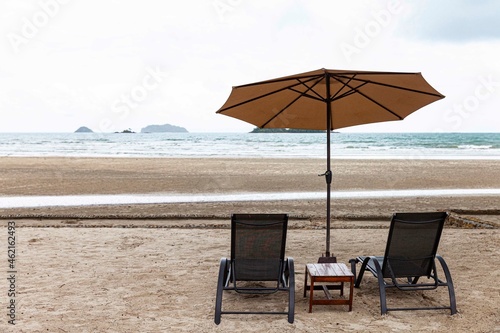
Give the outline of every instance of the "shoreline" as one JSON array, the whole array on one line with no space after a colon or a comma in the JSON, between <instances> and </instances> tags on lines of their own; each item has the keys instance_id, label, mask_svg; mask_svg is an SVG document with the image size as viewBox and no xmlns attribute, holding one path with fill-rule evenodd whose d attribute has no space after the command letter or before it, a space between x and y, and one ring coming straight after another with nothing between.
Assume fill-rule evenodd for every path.
<instances>
[{"instance_id":1,"label":"shoreline","mask_svg":"<svg viewBox=\"0 0 500 333\"><path fill-rule=\"evenodd\" d=\"M200 156L192 155L164 156L160 155L156 156L132 155L66 155L35 155L31 154L27 155L15 155L11 154L5 155L0 155L0 158L58 158L63 159L67 158L74 159L208 159L206 160L215 159L239 160L242 159L260 159L264 160L268 159L285 160L316 160L323 161L326 165L326 152L324 156L297 156L293 155L275 156L270 157L257 155L253 156L241 155L243 156L209 155ZM331 155L331 161L354 160L383 160L412 161L419 160L424 161L428 160L435 161L443 160L444 161L459 161L463 160L470 161L496 161L500 160L500 155L496 156L478 155L413 155L409 156L403 155Z\"/></svg>"},{"instance_id":2,"label":"shoreline","mask_svg":"<svg viewBox=\"0 0 500 333\"><path fill-rule=\"evenodd\" d=\"M47 218L56 216L70 218L86 216L146 218L150 216L171 217L179 216L196 218L200 216L224 218L235 212L286 212L293 216L303 216L312 219L323 219L326 214L325 205L326 187L324 177L318 177L325 169L324 161L319 159L292 159L260 158L256 159L206 158L110 158L0 157L1 180L0 199L5 201L7 197L40 196L69 196L69 206L0 208L0 217L25 216ZM497 161L461 160L349 160L336 161L332 166L333 177L332 194L348 192L354 193L384 191L404 192L419 189L430 191L444 190L449 192L439 196L427 196L414 193L408 196L394 197L370 197L332 198L332 219L336 220L375 217L385 218L398 211L442 210L475 216L490 214L489 220L498 212L500 195L484 193L480 195L451 193L458 188L473 191L500 189L500 165ZM155 195L172 196L186 195L200 198L200 202L152 203L138 203L128 202L114 205L98 204L80 207L78 196L119 196L126 194L138 197ZM247 195L246 200L203 202L204 196L229 197L241 194ZM321 198L294 198L284 201L283 194L298 193L317 193ZM283 195L256 201L253 196L259 193L277 193Z\"/></svg>"},{"instance_id":3,"label":"shoreline","mask_svg":"<svg viewBox=\"0 0 500 333\"><path fill-rule=\"evenodd\" d=\"M219 194L201 194L194 195L187 193L178 193L174 195L166 195L158 193L144 194L125 193L121 194L75 195L25 196L1 196L0 208L8 209L13 208L31 208L38 207L42 208L57 207L78 207L112 205L149 204L207 203L214 202L268 201L313 200L326 200L326 192L272 192L234 193L229 195ZM331 192L331 200L366 199L392 199L404 197L444 197L452 195L457 197L480 196L495 196L500 195L500 188L489 189L435 189L431 190L421 189L396 190L386 191L382 190L370 191L353 191Z\"/></svg>"}]
</instances>

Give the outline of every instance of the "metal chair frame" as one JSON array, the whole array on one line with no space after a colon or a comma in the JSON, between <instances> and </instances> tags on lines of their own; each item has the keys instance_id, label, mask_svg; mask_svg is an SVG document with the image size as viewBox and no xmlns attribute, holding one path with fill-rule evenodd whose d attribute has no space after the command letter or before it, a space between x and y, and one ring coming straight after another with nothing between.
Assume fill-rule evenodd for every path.
<instances>
[{"instance_id":1,"label":"metal chair frame","mask_svg":"<svg viewBox=\"0 0 500 333\"><path fill-rule=\"evenodd\" d=\"M440 255L436 254L445 220L449 217L447 213L397 213L392 216L388 240L384 256L361 256L350 260L352 271L355 277L355 288L359 288L365 271L370 271L378 280L380 295L381 314L385 314L389 311L450 309L452 315L457 313L454 287L450 271L445 261ZM435 228L434 240L427 256L421 257L416 256L401 258L391 255L391 247L397 236L394 229L406 225L425 228L430 226ZM386 289L393 288L403 291L432 290L440 287L447 287L451 304L447 306L425 307L394 307L390 308L387 306ZM439 262L445 277L444 281L438 277L435 258ZM361 263L359 275L356 279L356 263ZM419 282L420 277L427 277L431 282ZM419 244L410 244L408 246L418 247ZM410 273L401 273L400 270L405 270Z\"/></svg>"},{"instance_id":2,"label":"metal chair frame","mask_svg":"<svg viewBox=\"0 0 500 333\"><path fill-rule=\"evenodd\" d=\"M288 218L288 214L233 214L231 217L231 258L222 258L220 262L216 298L214 322L218 325L221 321L222 314L260 314L265 315L269 314L288 315L288 323L293 323L294 319L295 287L295 282L294 263L293 258L284 258L285 251L286 237ZM258 272L252 273L250 275L238 274L237 265L245 265L236 254L236 245L238 241L236 231L239 225L244 225L254 227L265 232L265 228L271 226L276 226L280 227L280 223L282 228L280 241L279 266L276 276L259 276ZM268 294L283 291L288 293L288 311L227 311L222 309L223 291L234 291L238 293L249 294ZM257 281L276 282L276 287L242 287L237 284L242 281Z\"/></svg>"}]
</instances>

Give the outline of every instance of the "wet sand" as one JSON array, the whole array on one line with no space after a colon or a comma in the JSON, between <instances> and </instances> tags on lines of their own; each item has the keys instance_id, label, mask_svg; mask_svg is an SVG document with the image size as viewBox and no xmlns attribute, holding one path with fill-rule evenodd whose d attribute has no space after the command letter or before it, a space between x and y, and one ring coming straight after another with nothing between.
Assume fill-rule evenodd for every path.
<instances>
[{"instance_id":1,"label":"wet sand","mask_svg":"<svg viewBox=\"0 0 500 333\"><path fill-rule=\"evenodd\" d=\"M325 170L324 160L318 159L178 159L92 158L31 158L1 157L0 162L0 196L39 195L159 194L170 195L181 194L212 195L223 194L326 191L325 178L316 176ZM332 191L352 191L425 189L467 189L500 188L500 162L493 160L334 160L332 164L333 179ZM77 216L93 215L112 216L215 216L224 218L234 211L275 211L316 218L320 218L326 215L324 200L279 200L274 202L197 203L107 206L31 208L27 209L0 209L0 214L6 215ZM341 199L332 201L332 213L334 217L355 217L390 216L393 211L426 210L442 210L467 212L494 211L499 209L498 196L456 196L364 199Z\"/></svg>"}]
</instances>

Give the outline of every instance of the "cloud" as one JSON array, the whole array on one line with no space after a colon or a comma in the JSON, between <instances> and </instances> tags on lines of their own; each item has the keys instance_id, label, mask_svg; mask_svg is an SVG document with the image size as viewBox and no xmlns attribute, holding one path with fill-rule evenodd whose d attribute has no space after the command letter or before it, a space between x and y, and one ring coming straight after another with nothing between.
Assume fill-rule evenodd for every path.
<instances>
[{"instance_id":1,"label":"cloud","mask_svg":"<svg viewBox=\"0 0 500 333\"><path fill-rule=\"evenodd\" d=\"M409 7L414 8L408 21L403 23L401 27L405 35L412 36L419 38L438 41L463 42L478 40L483 40L500 39L500 21L497 14L500 13L500 2L495 0L482 0L478 1L470 0L448 0L432 1L428 0L424 2L419 1L418 6L413 5L411 0Z\"/></svg>"},{"instance_id":2,"label":"cloud","mask_svg":"<svg viewBox=\"0 0 500 333\"><path fill-rule=\"evenodd\" d=\"M144 2L109 0L68 1L58 0L31 1L28 6L14 0L0 1L0 59L0 92L1 131L33 131L38 122L41 130L65 131L86 125L96 130L100 121L109 117L118 130L155 123L171 123L196 131L246 131L252 128L247 123L214 114L230 94L231 86L322 68L334 68L423 72L430 83L448 97L430 109L452 109L456 103L461 104L467 96L473 96L479 77L493 75L494 80L500 82L500 64L496 60L500 52L500 28L493 15L500 12L500 5L494 1L448 0L435 1L392 0L343 2L326 0L303 1L269 0L244 1L224 0L177 2L154 0ZM486 123L498 123L497 108L500 91L499 87L471 113L467 123L474 124L479 131L482 123L471 118L488 113ZM36 34L15 53L6 36L10 33L22 34L26 19L40 25ZM166 73L162 83L140 96L149 69L157 69ZM60 3L59 11L45 23L33 18L44 10L39 3ZM132 94L140 103L126 112L118 112L116 101ZM347 43L356 51L348 60L340 47ZM36 119L29 128L24 126L22 118ZM412 123L419 122L420 115Z\"/></svg>"}]
</instances>

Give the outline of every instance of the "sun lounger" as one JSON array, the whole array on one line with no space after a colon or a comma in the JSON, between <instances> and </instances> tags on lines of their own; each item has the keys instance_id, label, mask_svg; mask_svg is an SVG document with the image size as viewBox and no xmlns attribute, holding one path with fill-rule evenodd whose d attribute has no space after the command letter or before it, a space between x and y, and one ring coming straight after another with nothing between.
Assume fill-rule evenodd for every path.
<instances>
[{"instance_id":1,"label":"sun lounger","mask_svg":"<svg viewBox=\"0 0 500 333\"><path fill-rule=\"evenodd\" d=\"M385 314L389 311L408 310L450 309L452 315L457 312L454 288L450 272L446 263L442 257L436 254L444 224L448 213L398 213L394 214L391 221L388 239L384 256L361 256L350 260L352 272L354 273L356 281L355 287L359 288L365 271L369 271L379 280L381 314ZM431 290L439 287L448 287L450 305L444 306L410 307L404 307L388 308L386 298L386 288L396 288L401 291ZM444 282L438 277L435 259L440 263L445 278ZM356 263L361 263L359 274L356 280L356 267Z\"/></svg>"},{"instance_id":2,"label":"sun lounger","mask_svg":"<svg viewBox=\"0 0 500 333\"><path fill-rule=\"evenodd\" d=\"M286 314L290 323L294 321L295 284L294 273L294 263L292 258L285 258L285 250L288 216L284 214L233 214L231 220L231 258L221 258L217 288L214 323L220 324L222 314ZM223 291L232 291L247 294L268 294L283 291L288 293L288 311L222 311Z\"/></svg>"}]
</instances>

